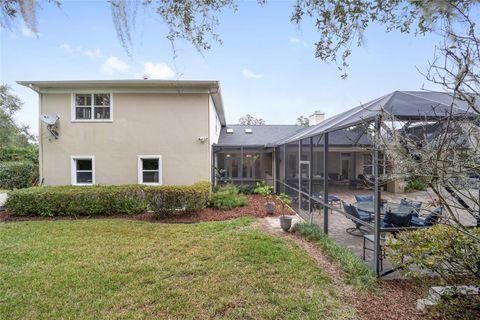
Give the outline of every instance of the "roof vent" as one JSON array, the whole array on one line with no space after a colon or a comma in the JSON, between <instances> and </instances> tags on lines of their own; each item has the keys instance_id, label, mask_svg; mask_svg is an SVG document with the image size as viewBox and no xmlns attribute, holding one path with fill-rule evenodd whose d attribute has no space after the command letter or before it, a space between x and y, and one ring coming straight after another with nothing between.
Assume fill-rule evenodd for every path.
<instances>
[{"instance_id":1,"label":"roof vent","mask_svg":"<svg viewBox=\"0 0 480 320\"><path fill-rule=\"evenodd\" d=\"M229 134L233 134L234 130L230 128L228 129L226 129L226 133Z\"/></svg>"},{"instance_id":2,"label":"roof vent","mask_svg":"<svg viewBox=\"0 0 480 320\"><path fill-rule=\"evenodd\" d=\"M245 129L245 133L248 134L252 134L252 129Z\"/></svg>"}]
</instances>

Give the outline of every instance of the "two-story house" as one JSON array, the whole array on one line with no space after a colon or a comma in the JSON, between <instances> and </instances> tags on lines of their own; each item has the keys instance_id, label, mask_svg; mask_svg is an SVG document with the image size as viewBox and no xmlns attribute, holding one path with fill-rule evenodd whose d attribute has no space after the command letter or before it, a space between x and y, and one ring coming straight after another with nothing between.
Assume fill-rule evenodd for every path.
<instances>
[{"instance_id":1,"label":"two-story house","mask_svg":"<svg viewBox=\"0 0 480 320\"><path fill-rule=\"evenodd\" d=\"M41 183L45 185L89 185L98 184L105 185L141 183L154 184L184 185L203 180L210 181L212 174L212 145L218 142L221 126L225 126L225 118L219 82L215 81L118 80L105 81L19 81L18 83L34 90L39 94L39 114L58 118L55 124L49 127L46 123L40 122L39 139L39 166ZM53 134L48 129L52 129L58 134L58 138Z\"/></svg>"}]
</instances>

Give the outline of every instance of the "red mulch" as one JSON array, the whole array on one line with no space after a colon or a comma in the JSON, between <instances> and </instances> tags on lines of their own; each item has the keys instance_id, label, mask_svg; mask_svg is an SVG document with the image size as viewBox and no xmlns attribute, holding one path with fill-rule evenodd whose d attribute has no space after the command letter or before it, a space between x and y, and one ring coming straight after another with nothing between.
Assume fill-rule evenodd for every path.
<instances>
[{"instance_id":1,"label":"red mulch","mask_svg":"<svg viewBox=\"0 0 480 320\"><path fill-rule=\"evenodd\" d=\"M381 293L377 294L356 294L352 302L355 307L363 319L381 320L390 319L392 320L401 319L411 320L416 319L432 319L429 315L421 312L416 309L416 303L417 299L425 298L426 294L422 289L423 286L414 280L404 279L397 279L393 280L380 280L379 285L381 289Z\"/></svg>"},{"instance_id":2,"label":"red mulch","mask_svg":"<svg viewBox=\"0 0 480 320\"><path fill-rule=\"evenodd\" d=\"M173 216L163 217L157 214L148 212L134 215L121 214L86 216L58 216L52 217L30 216L12 216L7 212L0 212L0 221L11 222L20 221L43 220L64 220L110 218L119 218L136 220L160 223L191 223L209 221L217 221L233 219L246 216L259 217L264 217L268 216L266 212L265 203L266 201L264 197L257 195L247 195L248 203L246 206L235 208L231 210L225 210L209 208L196 212L186 214L184 213ZM274 216L281 216L282 207L281 203L278 199L274 199L277 205L275 211ZM285 206L285 214L293 214L295 213Z\"/></svg>"}]
</instances>

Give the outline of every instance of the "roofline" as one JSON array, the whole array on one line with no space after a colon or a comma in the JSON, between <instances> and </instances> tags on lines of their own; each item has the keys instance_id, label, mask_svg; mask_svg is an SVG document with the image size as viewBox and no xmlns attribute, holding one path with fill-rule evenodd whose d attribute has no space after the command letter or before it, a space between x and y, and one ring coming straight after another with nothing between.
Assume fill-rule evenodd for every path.
<instances>
[{"instance_id":1,"label":"roofline","mask_svg":"<svg viewBox=\"0 0 480 320\"><path fill-rule=\"evenodd\" d=\"M20 85L27 87L39 93L45 92L49 89L63 89L86 88L129 88L156 89L154 88L175 90L188 89L206 89L211 96L222 127L226 125L226 121L225 114L219 81L213 80L176 80L136 79L125 80L70 80L48 81L15 81Z\"/></svg>"}]
</instances>

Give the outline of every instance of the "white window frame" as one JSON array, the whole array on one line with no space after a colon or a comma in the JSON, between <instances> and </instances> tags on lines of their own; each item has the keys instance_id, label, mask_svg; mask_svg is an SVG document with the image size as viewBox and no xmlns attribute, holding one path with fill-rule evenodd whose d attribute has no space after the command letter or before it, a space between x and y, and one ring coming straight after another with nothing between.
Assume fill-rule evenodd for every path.
<instances>
[{"instance_id":1,"label":"white window frame","mask_svg":"<svg viewBox=\"0 0 480 320\"><path fill-rule=\"evenodd\" d=\"M162 156L160 155L138 155L137 159L137 166L138 182L139 184L150 185L162 185ZM145 159L158 159L159 164L158 171L158 175L159 179L158 183L144 183L143 180L143 164L142 160Z\"/></svg>"},{"instance_id":2,"label":"white window frame","mask_svg":"<svg viewBox=\"0 0 480 320\"><path fill-rule=\"evenodd\" d=\"M75 156L71 156L71 185L82 186L90 186L95 185L95 175L96 177L95 168L95 156L91 155L73 155ZM76 160L91 160L92 162L92 183L77 183L77 177Z\"/></svg>"},{"instance_id":3,"label":"white window frame","mask_svg":"<svg viewBox=\"0 0 480 320\"><path fill-rule=\"evenodd\" d=\"M87 91L89 92L81 91L76 92L71 92L71 122L113 122L113 93L105 91ZM110 94L110 119L95 119L94 109L95 107L94 94ZM92 119L76 119L76 94L87 94L91 95L92 103L91 107L91 111ZM100 107L102 106L97 106Z\"/></svg>"}]
</instances>

